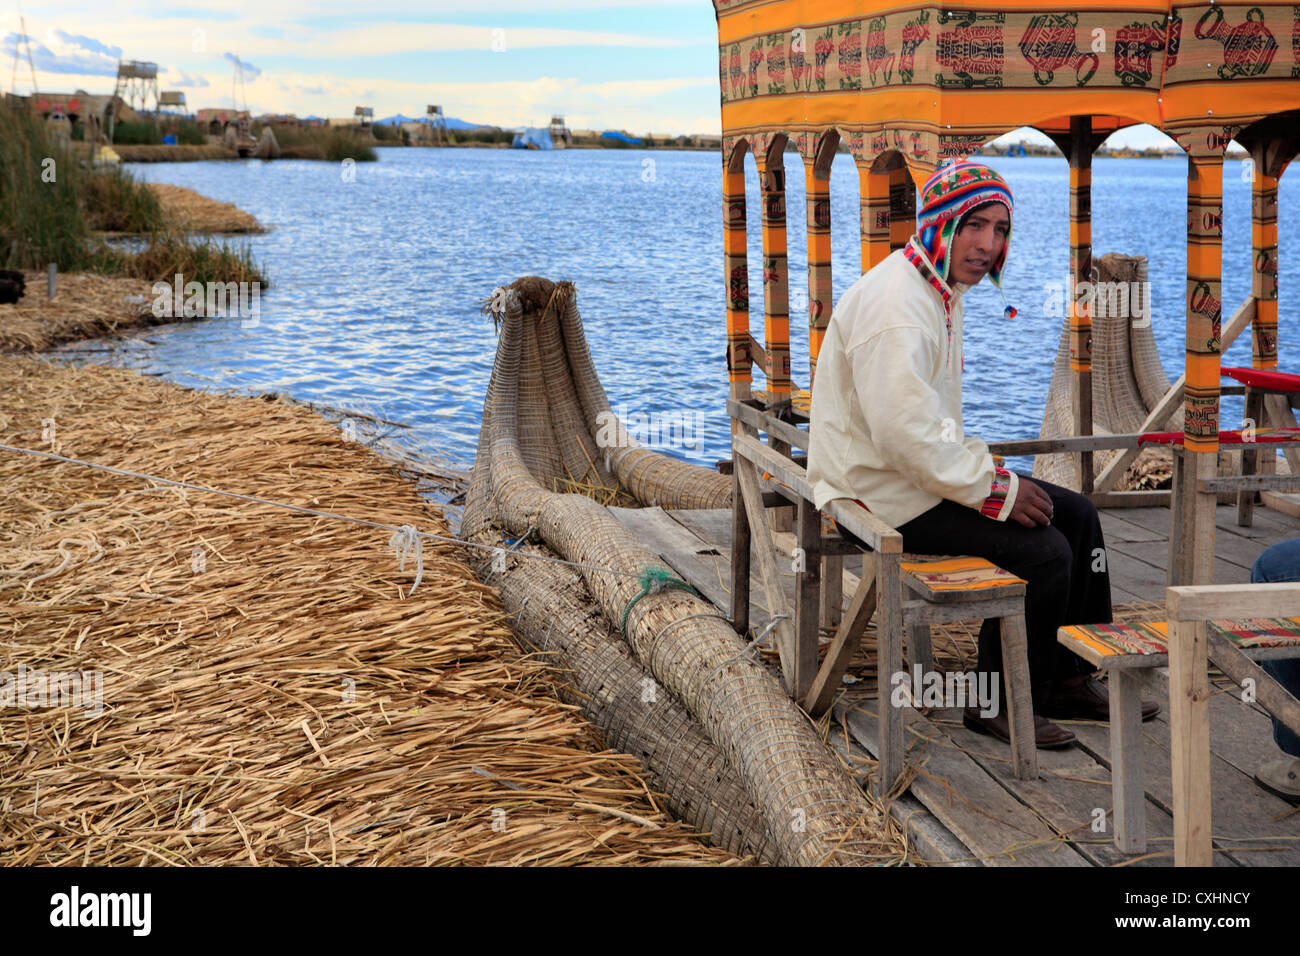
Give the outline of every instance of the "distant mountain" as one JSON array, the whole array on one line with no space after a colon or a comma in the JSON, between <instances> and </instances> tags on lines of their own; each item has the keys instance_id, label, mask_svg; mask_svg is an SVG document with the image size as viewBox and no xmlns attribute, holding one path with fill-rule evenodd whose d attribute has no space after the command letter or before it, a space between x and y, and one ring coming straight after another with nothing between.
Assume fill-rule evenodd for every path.
<instances>
[{"instance_id":1,"label":"distant mountain","mask_svg":"<svg viewBox=\"0 0 1300 956\"><path fill-rule=\"evenodd\" d=\"M387 126L395 126L405 123L422 121L424 117L410 117L400 113L387 118L375 121L374 125ZM450 130L470 130L479 128L482 124L471 123L452 117L445 117L445 127Z\"/></svg>"}]
</instances>

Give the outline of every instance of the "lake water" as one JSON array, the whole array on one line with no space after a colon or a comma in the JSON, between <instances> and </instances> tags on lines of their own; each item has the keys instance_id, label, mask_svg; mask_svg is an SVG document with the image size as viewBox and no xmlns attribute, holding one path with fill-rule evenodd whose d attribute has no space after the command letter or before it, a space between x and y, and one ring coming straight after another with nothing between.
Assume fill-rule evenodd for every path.
<instances>
[{"instance_id":1,"label":"lake water","mask_svg":"<svg viewBox=\"0 0 1300 956\"><path fill-rule=\"evenodd\" d=\"M630 413L703 414L703 432L691 446L663 450L705 464L728 456L720 157L716 153L624 150L543 152L498 150L388 148L346 182L337 164L300 161L145 164L133 168L142 179L185 186L246 209L274 231L247 240L271 281L256 328L233 317L166 326L127 338L107 359L193 386L255 392L273 391L410 424L409 440L463 468L471 464L496 343L492 322L479 309L494 288L529 273L576 282L588 342L612 405ZM1044 314L1045 283L1064 281L1068 262L1067 166L1063 158L993 158L1017 201L1005 286L1019 318L1005 321L997 292L986 282L966 295L966 430L990 440L1037 437L1062 320ZM1184 362L1185 160L1181 160L1095 160L1093 181L1094 251L1147 255L1151 265L1153 326L1171 380ZM1224 321L1250 289L1250 187L1236 162L1224 166ZM1295 172L1283 179L1281 203L1281 367L1300 369L1300 332L1288 319L1300 311L1300 243L1295 242L1300 190ZM839 155L830 178L836 299L859 276L858 181L850 156ZM802 167L797 155L787 154L791 287L806 280ZM762 338L759 206L752 158L749 162L752 326ZM807 384L807 332L796 316L792 321L792 365L797 383ZM1223 358L1226 365L1250 365L1248 334ZM1240 399L1225 401L1224 424L1240 420Z\"/></svg>"}]
</instances>

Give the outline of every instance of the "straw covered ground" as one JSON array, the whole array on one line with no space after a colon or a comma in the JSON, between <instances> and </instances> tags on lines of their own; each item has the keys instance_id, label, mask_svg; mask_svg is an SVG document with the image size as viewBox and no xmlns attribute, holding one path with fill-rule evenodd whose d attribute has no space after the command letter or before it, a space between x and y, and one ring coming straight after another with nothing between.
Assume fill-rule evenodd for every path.
<instances>
[{"instance_id":1,"label":"straw covered ground","mask_svg":"<svg viewBox=\"0 0 1300 956\"><path fill-rule=\"evenodd\" d=\"M184 187L169 184L149 183L148 187L158 199L165 213L183 230L227 234L250 234L263 233L267 231L253 216L233 204L217 201Z\"/></svg>"},{"instance_id":2,"label":"straw covered ground","mask_svg":"<svg viewBox=\"0 0 1300 956\"><path fill-rule=\"evenodd\" d=\"M0 352L38 351L71 341L104 336L131 328L158 324L148 305L152 283L142 279L81 274L58 276L55 299L47 297L47 274L28 270L25 274L26 294L15 304L0 304Z\"/></svg>"},{"instance_id":3,"label":"straw covered ground","mask_svg":"<svg viewBox=\"0 0 1300 956\"><path fill-rule=\"evenodd\" d=\"M0 707L0 861L10 864L728 864L738 862L662 814L630 757L607 751L575 709L560 702L543 666L515 648L496 593L478 581L461 546L425 541L422 579L412 595L414 559L400 571L388 530L305 515L0 450L0 706L25 672L26 697ZM0 360L0 441L174 479L445 535L442 516L390 467L307 409L278 402L193 392L121 370L64 367L12 356ZM28 708L42 675L84 671L83 697ZM94 674L101 674L102 712L93 701Z\"/></svg>"}]
</instances>

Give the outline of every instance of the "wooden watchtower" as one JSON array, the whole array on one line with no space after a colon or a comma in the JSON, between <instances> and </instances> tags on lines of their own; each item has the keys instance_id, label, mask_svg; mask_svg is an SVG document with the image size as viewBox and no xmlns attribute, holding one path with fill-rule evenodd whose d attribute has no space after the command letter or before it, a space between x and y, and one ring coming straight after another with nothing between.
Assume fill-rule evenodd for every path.
<instances>
[{"instance_id":1,"label":"wooden watchtower","mask_svg":"<svg viewBox=\"0 0 1300 956\"><path fill-rule=\"evenodd\" d=\"M130 60L119 61L114 93L114 97L138 113L147 114L156 114L159 106L159 90L157 78L158 68L156 63ZM115 110L110 119L109 140L112 141ZM151 101L154 108L148 107Z\"/></svg>"}]
</instances>

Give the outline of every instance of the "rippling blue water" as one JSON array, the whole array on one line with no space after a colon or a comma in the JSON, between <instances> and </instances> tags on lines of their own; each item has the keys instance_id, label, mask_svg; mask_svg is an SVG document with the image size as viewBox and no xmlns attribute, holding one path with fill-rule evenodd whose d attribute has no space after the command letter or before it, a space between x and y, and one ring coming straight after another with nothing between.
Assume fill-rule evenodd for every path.
<instances>
[{"instance_id":1,"label":"rippling blue water","mask_svg":"<svg viewBox=\"0 0 1300 956\"><path fill-rule=\"evenodd\" d=\"M344 182L338 165L303 161L158 164L134 168L143 179L181 185L242 207L274 230L248 241L273 283L263 296L260 325L246 329L236 317L165 326L133 339L110 359L199 387L278 392L411 424L418 444L463 466L471 463L497 338L479 306L495 287L528 273L576 281L589 345L612 404L634 412L705 412L700 447L664 450L701 463L728 456L720 160L713 152L441 150L380 149L380 162L356 166L356 182ZM966 430L991 440L1037 436L1059 334L1061 319L1044 315L1044 283L1064 280L1068 261L1067 168L1063 158L992 159L1009 181L1017 206L1005 288L1021 317L1004 321L1001 300L987 281L966 296ZM1183 362L1185 160L1096 160L1094 167L1094 251L1147 255L1151 263L1154 329L1171 379ZM1234 162L1225 166L1224 320L1250 291L1250 187ZM1300 369L1300 339L1288 319L1300 311L1300 246L1295 241L1300 191L1295 173L1283 179L1281 205L1282 368ZM839 155L831 179L836 299L858 275L858 180L850 157ZM797 156L787 153L790 271L796 283L806 277L802 168ZM749 160L751 265L755 333L761 338L760 222L756 180ZM791 357L797 382L807 382L807 333L795 319ZM1225 355L1225 365L1250 365L1248 335ZM1240 401L1225 400L1224 423L1240 420Z\"/></svg>"}]
</instances>

